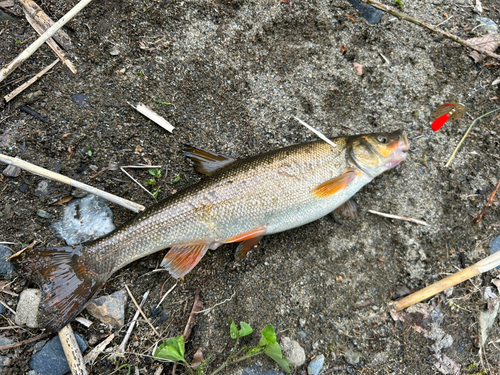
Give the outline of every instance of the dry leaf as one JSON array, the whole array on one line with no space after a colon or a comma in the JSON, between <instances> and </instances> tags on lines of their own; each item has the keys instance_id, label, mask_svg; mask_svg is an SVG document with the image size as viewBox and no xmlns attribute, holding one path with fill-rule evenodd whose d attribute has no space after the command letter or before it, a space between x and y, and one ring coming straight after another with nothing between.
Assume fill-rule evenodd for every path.
<instances>
[{"instance_id":1,"label":"dry leaf","mask_svg":"<svg viewBox=\"0 0 500 375\"><path fill-rule=\"evenodd\" d=\"M490 98L490 100L497 100L500 98L497 96Z\"/></svg>"},{"instance_id":2,"label":"dry leaf","mask_svg":"<svg viewBox=\"0 0 500 375\"><path fill-rule=\"evenodd\" d=\"M356 23L357 23L357 22L356 18L348 14L345 14L346 18L347 17L352 21Z\"/></svg>"},{"instance_id":3,"label":"dry leaf","mask_svg":"<svg viewBox=\"0 0 500 375\"><path fill-rule=\"evenodd\" d=\"M465 41L487 51L494 52L499 45L500 47L500 35L497 33L492 33L479 37L471 38ZM472 51L470 55L476 63L480 63L484 60L485 56L476 51Z\"/></svg>"},{"instance_id":4,"label":"dry leaf","mask_svg":"<svg viewBox=\"0 0 500 375\"><path fill-rule=\"evenodd\" d=\"M353 63L354 70L356 75L361 76L363 73L363 65L362 65L358 63Z\"/></svg>"},{"instance_id":5,"label":"dry leaf","mask_svg":"<svg viewBox=\"0 0 500 375\"><path fill-rule=\"evenodd\" d=\"M51 204L52 205L62 205L66 203L67 203L73 199L73 196L69 195L71 196L67 196Z\"/></svg>"},{"instance_id":6,"label":"dry leaf","mask_svg":"<svg viewBox=\"0 0 500 375\"><path fill-rule=\"evenodd\" d=\"M200 365L200 364L204 362L205 358L204 360L203 354L201 348L202 346L200 345L197 350L195 354L194 355L192 363L191 361L191 366L193 369L197 369Z\"/></svg>"},{"instance_id":7,"label":"dry leaf","mask_svg":"<svg viewBox=\"0 0 500 375\"><path fill-rule=\"evenodd\" d=\"M344 45L342 45L341 48L341 52L343 55L346 51L346 49Z\"/></svg>"}]
</instances>

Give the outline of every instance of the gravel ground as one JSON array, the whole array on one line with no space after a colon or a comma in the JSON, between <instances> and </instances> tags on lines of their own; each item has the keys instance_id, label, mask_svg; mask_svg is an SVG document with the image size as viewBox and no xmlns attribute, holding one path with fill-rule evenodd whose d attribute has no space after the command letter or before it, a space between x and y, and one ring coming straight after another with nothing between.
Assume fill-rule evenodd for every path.
<instances>
[{"instance_id":1,"label":"gravel ground","mask_svg":"<svg viewBox=\"0 0 500 375\"><path fill-rule=\"evenodd\" d=\"M498 61L488 58L477 64L463 46L385 13L379 23L371 25L346 1L230 1L201 1L106 0L93 2L65 26L75 47L67 53L79 70L76 75L60 64L10 103L0 102L0 153L18 157L149 207L156 201L114 167L94 177L95 173L109 166L145 164L162 165L159 200L200 179L182 153L183 143L241 158L316 138L291 117L295 115L330 136L405 129L412 145L407 161L368 184L354 197L360 212L355 220L332 215L295 230L267 237L244 261L234 262L235 245L227 245L209 253L163 302L161 312L151 312L162 294L176 283L163 272L152 273L164 253L144 258L115 274L100 295L112 294L128 285L136 298L151 289L144 310L162 335L160 340L143 320L138 323L125 356L113 362L103 353L91 370L96 374L110 374L125 362L143 374L153 374L160 364L149 357L156 343L183 332L198 287L205 308L215 307L198 316L185 352L189 361L200 345L206 358L211 354L210 371L222 364L232 348L227 317L249 323L258 332L268 323L275 327L278 338L291 337L305 349L307 363L291 371L303 375L311 356L325 355L323 373L376 374L438 374L436 353L443 354L461 367L458 374L500 373L499 325L493 325L481 355L479 349L479 314L486 306L482 293L487 286L498 294L491 281L499 275L497 269L458 285L450 295L441 294L425 302L433 315L413 313L411 323L393 320L386 305L402 286L415 291L489 255L489 241L499 236L500 210L496 200L478 225L472 225L500 178L498 119L493 114L477 123L449 169L443 166L473 119L499 106L497 88L491 84L498 76ZM23 172L17 177L0 177L0 241L16 242L9 247L16 251L35 240L42 246L63 244L48 226L62 215L62 207L51 204L71 194L74 189L50 180L47 195L34 193L44 178ZM484 33L471 0L404 0L404 12L467 39ZM0 65L6 65L37 37L25 18L2 15L0 23ZM0 85L2 97L20 84L13 81L34 74L54 60L53 52L45 45ZM436 107L451 100L465 104L468 112L462 120L446 123L438 133L431 130L431 114ZM119 345L127 329L116 331L96 321L89 329L75 322L72 326L93 348L113 331L117 334L110 347ZM3 374L28 373L28 362L37 346L27 345L1 353L11 359ZM176 127L172 135L134 111L126 102L146 103ZM77 1L46 0L38 4L54 19L60 19ZM429 227L373 216L368 208L427 221ZM36 329L15 328L0 331L1 335L19 342L41 333ZM481 16L499 23L500 1L483 0ZM135 214L111 204L117 226ZM31 285L15 273L11 290L18 293ZM238 374L256 362L251 360L228 367L226 373ZM15 109L24 104L41 114L47 123ZM279 369L273 361L258 356L260 369ZM15 310L18 297L3 292L0 298ZM13 326L13 316L8 310L1 315L2 327ZM142 182L150 178L147 170L132 170L133 176ZM136 311L132 301L127 302L125 321L130 321ZM243 343L251 345L259 340L256 332ZM87 96L80 104L71 97L77 93ZM354 63L363 65L363 75L355 74ZM426 328L427 336L410 327L414 325ZM163 364L163 374L171 373L172 364ZM53 218L39 217L37 210L43 210ZM445 348L438 345L449 334ZM22 15L17 3L12 9Z\"/></svg>"}]
</instances>

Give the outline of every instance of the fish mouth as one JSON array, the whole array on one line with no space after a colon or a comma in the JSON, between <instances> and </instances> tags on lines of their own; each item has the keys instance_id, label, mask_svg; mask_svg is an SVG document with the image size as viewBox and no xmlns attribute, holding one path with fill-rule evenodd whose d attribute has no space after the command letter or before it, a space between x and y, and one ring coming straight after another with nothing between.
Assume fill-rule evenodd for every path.
<instances>
[{"instance_id":1,"label":"fish mouth","mask_svg":"<svg viewBox=\"0 0 500 375\"><path fill-rule=\"evenodd\" d=\"M393 159L386 164L387 169L389 169L393 168L403 161L407 159L407 154L403 151L405 151L409 150L410 146L406 133L402 132L398 143L393 154Z\"/></svg>"}]
</instances>

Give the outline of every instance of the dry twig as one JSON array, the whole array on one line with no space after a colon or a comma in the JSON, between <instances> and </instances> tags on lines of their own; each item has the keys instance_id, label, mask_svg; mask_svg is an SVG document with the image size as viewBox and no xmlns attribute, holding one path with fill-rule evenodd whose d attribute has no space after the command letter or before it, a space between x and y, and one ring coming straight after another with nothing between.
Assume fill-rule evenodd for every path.
<instances>
[{"instance_id":1,"label":"dry twig","mask_svg":"<svg viewBox=\"0 0 500 375\"><path fill-rule=\"evenodd\" d=\"M43 168L22 160L5 155L0 154L0 162L13 165L40 176L55 180L86 191L101 197L124 207L137 213L144 210L146 208L141 205L103 191L60 174Z\"/></svg>"},{"instance_id":2,"label":"dry twig","mask_svg":"<svg viewBox=\"0 0 500 375\"><path fill-rule=\"evenodd\" d=\"M42 339L48 336L48 334L44 333L32 338L8 345L0 346L0 351L9 349L17 347L34 342Z\"/></svg>"},{"instance_id":3,"label":"dry twig","mask_svg":"<svg viewBox=\"0 0 500 375\"><path fill-rule=\"evenodd\" d=\"M489 56L498 60L500 60L500 55L498 55L485 49L481 48L462 39L457 36L440 29L435 26L429 24L419 20L406 14L402 13L391 7L372 0L361 0L364 2L374 7L375 8L390 14L404 20L408 21L425 28L450 39L462 45L478 52Z\"/></svg>"},{"instance_id":4,"label":"dry twig","mask_svg":"<svg viewBox=\"0 0 500 375\"><path fill-rule=\"evenodd\" d=\"M494 197L500 187L500 178L497 185L491 194L488 200L479 216L473 220L473 224L478 224L482 219L487 209L493 202Z\"/></svg>"},{"instance_id":5,"label":"dry twig","mask_svg":"<svg viewBox=\"0 0 500 375\"><path fill-rule=\"evenodd\" d=\"M134 297L130 291L127 285L125 285L125 287L127 290L133 302L138 310L146 321L157 335L158 337L162 337L152 324L148 318L147 318L142 309L136 301Z\"/></svg>"},{"instance_id":6,"label":"dry twig","mask_svg":"<svg viewBox=\"0 0 500 375\"><path fill-rule=\"evenodd\" d=\"M0 71L0 83L17 68L21 64L29 57L58 30L63 26L70 20L87 5L93 0L82 0L59 20L34 42L25 50L19 55L9 64Z\"/></svg>"},{"instance_id":7,"label":"dry twig","mask_svg":"<svg viewBox=\"0 0 500 375\"><path fill-rule=\"evenodd\" d=\"M294 118L301 124L317 135L320 138L329 144L333 147L336 147L336 144L324 135L319 131L315 129L311 126L306 123L297 117L293 115L291 116Z\"/></svg>"},{"instance_id":8,"label":"dry twig","mask_svg":"<svg viewBox=\"0 0 500 375\"><path fill-rule=\"evenodd\" d=\"M29 80L4 97L6 101L7 102L8 102L18 95L20 93L30 86L46 73L61 60L57 59L53 62L53 63L46 67L41 71Z\"/></svg>"},{"instance_id":9,"label":"dry twig","mask_svg":"<svg viewBox=\"0 0 500 375\"><path fill-rule=\"evenodd\" d=\"M129 105L148 118L153 121L166 130L172 133L174 126L169 123L169 122L159 115L146 106L144 104L140 103L136 106L128 102L127 102Z\"/></svg>"},{"instance_id":10,"label":"dry twig","mask_svg":"<svg viewBox=\"0 0 500 375\"><path fill-rule=\"evenodd\" d=\"M123 353L125 352L125 348L127 344L131 334L134 328L135 324L138 319L140 312L138 308L132 320L124 338L117 350L117 353ZM139 307L142 308L149 294L148 290L144 295Z\"/></svg>"},{"instance_id":11,"label":"dry twig","mask_svg":"<svg viewBox=\"0 0 500 375\"><path fill-rule=\"evenodd\" d=\"M100 354L104 351L107 346L113 340L115 336L114 334L111 334L103 341L95 347L92 349L93 350L86 355L85 354L84 360L85 364L91 363L90 364L92 365Z\"/></svg>"},{"instance_id":12,"label":"dry twig","mask_svg":"<svg viewBox=\"0 0 500 375\"><path fill-rule=\"evenodd\" d=\"M88 375L82 355L75 336L70 324L68 324L59 330L58 335L71 371L72 375Z\"/></svg>"},{"instance_id":13,"label":"dry twig","mask_svg":"<svg viewBox=\"0 0 500 375\"><path fill-rule=\"evenodd\" d=\"M195 297L192 309L187 323L185 327L185 329L183 333L184 339L186 342L189 338L192 330L192 326L197 315L203 305L203 302L199 300L200 288L197 288L195 292Z\"/></svg>"},{"instance_id":14,"label":"dry twig","mask_svg":"<svg viewBox=\"0 0 500 375\"><path fill-rule=\"evenodd\" d=\"M428 226L429 226L429 224L425 222L420 220L407 217L405 217L389 214L383 213L376 211L372 210L368 210L368 212L385 217L394 219L408 221L413 222L417 224Z\"/></svg>"}]
</instances>

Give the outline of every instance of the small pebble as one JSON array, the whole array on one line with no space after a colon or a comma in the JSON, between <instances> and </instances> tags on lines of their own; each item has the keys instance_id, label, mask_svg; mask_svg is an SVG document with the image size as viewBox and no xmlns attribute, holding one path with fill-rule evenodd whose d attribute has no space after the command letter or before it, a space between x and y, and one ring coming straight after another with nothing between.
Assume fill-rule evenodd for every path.
<instances>
[{"instance_id":1,"label":"small pebble","mask_svg":"<svg viewBox=\"0 0 500 375\"><path fill-rule=\"evenodd\" d=\"M488 18L479 16L480 15L476 15L476 19L481 23L476 27L476 30L480 31L482 35L487 34L498 33L499 28L497 24L495 22Z\"/></svg>"},{"instance_id":2,"label":"small pebble","mask_svg":"<svg viewBox=\"0 0 500 375\"><path fill-rule=\"evenodd\" d=\"M0 337L0 346L3 346L10 345L14 343L14 341L8 338L4 337Z\"/></svg>"},{"instance_id":3,"label":"small pebble","mask_svg":"<svg viewBox=\"0 0 500 375\"><path fill-rule=\"evenodd\" d=\"M37 314L41 298L41 291L37 289L24 289L21 293L19 299L16 312L15 321L16 325L25 325L31 328L38 328Z\"/></svg>"},{"instance_id":4,"label":"small pebble","mask_svg":"<svg viewBox=\"0 0 500 375\"><path fill-rule=\"evenodd\" d=\"M500 251L500 236L498 236L491 241L490 248L490 254L493 254L499 251ZM495 267L499 270L500 270L500 266Z\"/></svg>"},{"instance_id":5,"label":"small pebble","mask_svg":"<svg viewBox=\"0 0 500 375\"><path fill-rule=\"evenodd\" d=\"M345 354L345 358L347 362L348 363L352 365L356 365L360 362L361 358L361 354L351 349L348 349Z\"/></svg>"},{"instance_id":6,"label":"small pebble","mask_svg":"<svg viewBox=\"0 0 500 375\"><path fill-rule=\"evenodd\" d=\"M307 334L303 331L298 331L297 333L301 338L305 339L307 336Z\"/></svg>"},{"instance_id":7,"label":"small pebble","mask_svg":"<svg viewBox=\"0 0 500 375\"><path fill-rule=\"evenodd\" d=\"M307 367L307 371L308 375L318 375L320 372L324 364L325 358L323 354L319 354L321 355L318 355L311 361Z\"/></svg>"},{"instance_id":8,"label":"small pebble","mask_svg":"<svg viewBox=\"0 0 500 375\"><path fill-rule=\"evenodd\" d=\"M41 350L33 354L29 362L29 367L42 375L64 375L70 371L59 337L56 336L46 343ZM76 339L79 347L82 353L87 349L87 345L83 339L81 338L79 334L75 333Z\"/></svg>"},{"instance_id":9,"label":"small pebble","mask_svg":"<svg viewBox=\"0 0 500 375\"><path fill-rule=\"evenodd\" d=\"M88 95L82 94L84 93L81 93L77 94L71 95L71 97L75 103L76 103L81 107L90 107Z\"/></svg>"},{"instance_id":10,"label":"small pebble","mask_svg":"<svg viewBox=\"0 0 500 375\"><path fill-rule=\"evenodd\" d=\"M13 271L13 267L11 263L6 259L9 258L13 254L11 250L5 246L0 245L0 276L6 277L7 278L11 278L12 276Z\"/></svg>"},{"instance_id":11,"label":"small pebble","mask_svg":"<svg viewBox=\"0 0 500 375\"><path fill-rule=\"evenodd\" d=\"M10 357L6 356L0 356L0 373L4 372L3 371L3 367L7 367L11 364L12 360Z\"/></svg>"},{"instance_id":12,"label":"small pebble","mask_svg":"<svg viewBox=\"0 0 500 375\"><path fill-rule=\"evenodd\" d=\"M366 4L360 0L348 0L351 5L362 14L362 15L366 20L369 23L373 25L379 22L382 16L383 12L371 6Z\"/></svg>"},{"instance_id":13,"label":"small pebble","mask_svg":"<svg viewBox=\"0 0 500 375\"><path fill-rule=\"evenodd\" d=\"M37 211L37 215L40 217L47 219L51 219L53 218L52 215L51 215L47 212L43 210L39 209Z\"/></svg>"},{"instance_id":14,"label":"small pebble","mask_svg":"<svg viewBox=\"0 0 500 375\"><path fill-rule=\"evenodd\" d=\"M47 197L49 194L48 185L49 187L48 181L44 180L40 182L35 190L34 195L42 199Z\"/></svg>"},{"instance_id":15,"label":"small pebble","mask_svg":"<svg viewBox=\"0 0 500 375\"><path fill-rule=\"evenodd\" d=\"M305 352L298 342L287 337L283 337L281 341L281 346L284 353L284 357L288 359L290 365L294 367L298 367L304 364L306 360Z\"/></svg>"},{"instance_id":16,"label":"small pebble","mask_svg":"<svg viewBox=\"0 0 500 375\"><path fill-rule=\"evenodd\" d=\"M124 325L125 313L125 305L127 301L127 292L122 290L114 293L112 295L99 297L88 304L86 308L89 313L102 322L109 325L119 328Z\"/></svg>"},{"instance_id":17,"label":"small pebble","mask_svg":"<svg viewBox=\"0 0 500 375\"><path fill-rule=\"evenodd\" d=\"M14 177L12 178L18 177L21 171L21 169L12 165L8 165L5 169L4 168L3 175L9 177Z\"/></svg>"},{"instance_id":18,"label":"small pebble","mask_svg":"<svg viewBox=\"0 0 500 375\"><path fill-rule=\"evenodd\" d=\"M4 307L1 303L0 305L0 314L4 314L6 311L5 305Z\"/></svg>"}]
</instances>

